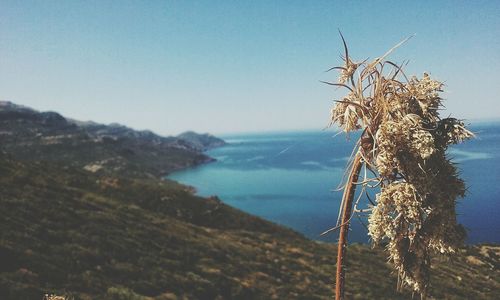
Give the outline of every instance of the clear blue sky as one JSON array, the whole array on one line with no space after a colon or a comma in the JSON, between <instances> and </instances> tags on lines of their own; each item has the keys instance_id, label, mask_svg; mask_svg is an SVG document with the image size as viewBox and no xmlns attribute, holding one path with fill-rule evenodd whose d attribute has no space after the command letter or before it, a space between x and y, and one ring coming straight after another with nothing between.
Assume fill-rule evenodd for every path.
<instances>
[{"instance_id":1,"label":"clear blue sky","mask_svg":"<svg viewBox=\"0 0 500 300\"><path fill-rule=\"evenodd\" d=\"M355 58L377 57L408 35L417 34L390 57L394 61L410 60L408 73L418 74L427 71L447 84L447 113L469 119L500 118L500 1L102 1L14 1L0 0L0 98L43 110L54 110L73 118L107 123L118 122L139 129L151 129L161 134L175 134L188 129L211 133L312 128L322 129L327 123L330 105L341 94L318 80L334 80L338 75L324 72L328 67L339 64L342 46L336 29L342 29Z\"/></svg>"}]
</instances>

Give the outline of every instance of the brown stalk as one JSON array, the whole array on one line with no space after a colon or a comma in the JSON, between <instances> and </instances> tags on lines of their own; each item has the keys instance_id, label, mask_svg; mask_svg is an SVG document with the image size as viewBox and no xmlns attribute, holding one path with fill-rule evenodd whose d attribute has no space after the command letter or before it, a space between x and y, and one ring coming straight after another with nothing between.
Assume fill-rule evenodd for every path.
<instances>
[{"instance_id":1,"label":"brown stalk","mask_svg":"<svg viewBox=\"0 0 500 300\"><path fill-rule=\"evenodd\" d=\"M352 209L356 186L361 168L362 164L362 155L359 149L353 160L350 174L344 190L342 201L343 205L342 215L340 224L340 232L338 244L337 262L336 279L335 299L338 300L344 299L344 290L345 276L344 265L347 247L347 241L350 219L351 219Z\"/></svg>"}]
</instances>

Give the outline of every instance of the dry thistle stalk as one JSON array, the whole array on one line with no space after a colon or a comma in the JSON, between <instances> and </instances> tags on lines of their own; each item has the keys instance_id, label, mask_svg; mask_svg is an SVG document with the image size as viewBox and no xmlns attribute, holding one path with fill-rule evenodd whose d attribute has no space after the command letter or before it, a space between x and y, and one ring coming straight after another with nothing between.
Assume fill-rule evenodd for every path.
<instances>
[{"instance_id":1,"label":"dry thistle stalk","mask_svg":"<svg viewBox=\"0 0 500 300\"><path fill-rule=\"evenodd\" d=\"M456 168L446 155L447 147L473 137L473 133L466 129L462 121L452 118L441 118L438 113L442 105L441 93L443 84L424 73L421 78L413 77L408 80L401 67L385 58L406 40L397 45L381 57L371 62L355 62L349 57L348 48L341 33L345 53L343 66L331 68L341 72L337 83L324 82L328 84L345 88L348 94L335 104L331 112L331 124L336 124L346 133L357 130L363 130L356 146L344 192L337 226L340 230L336 285L336 299L344 299L344 265L348 228L354 206L354 212L371 211L368 220L369 234L375 244L386 241L388 255L398 274L398 289L407 286L425 297L429 281L430 253L453 253L464 240L465 232L462 226L457 224L455 206L457 199L465 194L465 184L458 176ZM354 204L355 187L360 186L362 194L367 187L379 187L380 191L376 197L376 202L367 209L357 210L358 198ZM363 170L365 175L358 181L359 172Z\"/></svg>"}]
</instances>

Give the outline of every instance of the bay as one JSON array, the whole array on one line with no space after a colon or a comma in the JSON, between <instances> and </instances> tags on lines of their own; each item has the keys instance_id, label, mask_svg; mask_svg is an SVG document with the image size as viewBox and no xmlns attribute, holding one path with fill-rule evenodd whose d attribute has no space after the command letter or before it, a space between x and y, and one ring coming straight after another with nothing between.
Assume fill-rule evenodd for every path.
<instances>
[{"instance_id":1,"label":"bay","mask_svg":"<svg viewBox=\"0 0 500 300\"><path fill-rule=\"evenodd\" d=\"M195 187L200 196L217 196L226 203L247 212L289 227L313 239L334 243L338 237L336 233L320 237L320 233L334 226L337 220L342 193L334 190L339 187L357 135L352 135L349 140L344 134L337 135L333 130L317 131L306 131L240 134L221 136L228 142L227 146L211 150L207 154L217 159L216 162L173 173L167 178ZM468 189L466 197L458 201L457 209L459 222L465 226L468 232L467 243L500 242L500 217L498 219L500 190L500 124L495 123L472 125L472 130L477 134L477 138L449 148L449 154L458 165L462 177L466 182ZM353 218L349 238L350 242L369 243L366 227L366 216L360 215ZM360 203L361 208L368 206L365 198ZM374 194L376 189L369 193Z\"/></svg>"}]
</instances>

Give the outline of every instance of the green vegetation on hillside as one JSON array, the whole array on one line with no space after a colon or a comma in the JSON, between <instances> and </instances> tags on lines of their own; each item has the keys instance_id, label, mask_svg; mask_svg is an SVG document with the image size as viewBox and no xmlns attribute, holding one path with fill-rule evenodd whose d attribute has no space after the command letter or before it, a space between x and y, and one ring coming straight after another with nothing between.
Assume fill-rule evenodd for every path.
<instances>
[{"instance_id":1,"label":"green vegetation on hillside","mask_svg":"<svg viewBox=\"0 0 500 300\"><path fill-rule=\"evenodd\" d=\"M182 298L199 299L325 299L330 298L336 251L335 246L311 241L292 231L228 207L215 198L204 199L192 195L186 187L165 180L141 179L101 176L77 169L63 168L41 163L25 164L4 157L0 159L1 210L0 229L0 299L39 299L46 292L73 296L77 299L112 299L111 294L121 293L168 299ZM435 264L430 295L438 299L492 299L500 287L498 265L500 248L483 246L465 249L450 261L442 260ZM393 283L395 278L380 249L373 250L363 245L352 245L349 251L348 297L356 299L408 299L410 294L396 294Z\"/></svg>"}]
</instances>

